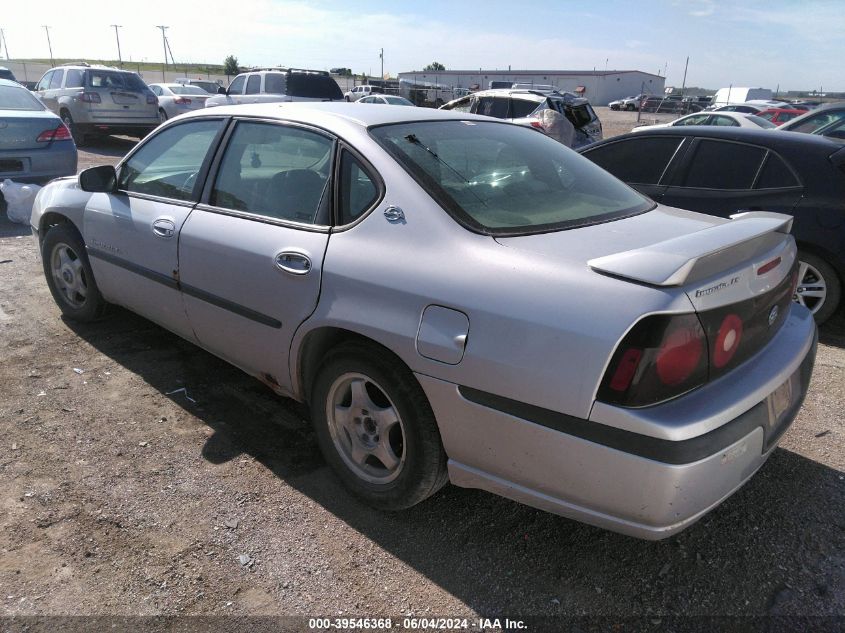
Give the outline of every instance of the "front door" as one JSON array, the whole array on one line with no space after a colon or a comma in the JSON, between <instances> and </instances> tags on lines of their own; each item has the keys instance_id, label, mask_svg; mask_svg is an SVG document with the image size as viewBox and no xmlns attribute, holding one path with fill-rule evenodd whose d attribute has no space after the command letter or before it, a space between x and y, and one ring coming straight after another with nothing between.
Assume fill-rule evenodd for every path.
<instances>
[{"instance_id":1,"label":"front door","mask_svg":"<svg viewBox=\"0 0 845 633\"><path fill-rule=\"evenodd\" d=\"M200 175L226 120L222 119L191 121L171 126L152 136L120 166L118 174L118 193L93 193L86 207L84 217L84 232L91 264L100 290L108 301L122 305L189 339L193 339L178 287L178 249L179 233L197 200L201 186Z\"/></svg>"},{"instance_id":2,"label":"front door","mask_svg":"<svg viewBox=\"0 0 845 633\"><path fill-rule=\"evenodd\" d=\"M323 257L329 240L330 179L335 141L323 132L293 125L243 120L237 122L224 149L215 178L209 180L202 201L182 228L179 252L181 286L190 323L202 346L251 374L287 389L291 386L288 362L291 340L298 326L315 310L320 290Z\"/></svg>"}]
</instances>

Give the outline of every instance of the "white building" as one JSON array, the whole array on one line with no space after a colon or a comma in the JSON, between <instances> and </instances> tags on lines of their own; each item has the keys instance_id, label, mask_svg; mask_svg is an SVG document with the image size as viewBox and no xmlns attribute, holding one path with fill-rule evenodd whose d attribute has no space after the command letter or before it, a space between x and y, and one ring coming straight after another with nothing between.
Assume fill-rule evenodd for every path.
<instances>
[{"instance_id":1,"label":"white building","mask_svg":"<svg viewBox=\"0 0 845 633\"><path fill-rule=\"evenodd\" d=\"M665 77L635 70L589 71L557 70L480 70L415 71L399 73L399 79L403 80L447 87L474 90L491 88L491 82L503 82L525 84L536 86L552 86L561 91L567 91L584 95L593 105L606 105L613 100L642 93L659 95L664 93Z\"/></svg>"}]
</instances>

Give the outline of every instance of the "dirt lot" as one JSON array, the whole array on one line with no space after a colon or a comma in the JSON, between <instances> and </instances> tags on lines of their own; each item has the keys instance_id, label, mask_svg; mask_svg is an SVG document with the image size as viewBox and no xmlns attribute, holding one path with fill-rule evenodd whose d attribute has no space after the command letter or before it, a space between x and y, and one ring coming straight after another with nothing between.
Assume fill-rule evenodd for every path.
<instances>
[{"instance_id":1,"label":"dirt lot","mask_svg":"<svg viewBox=\"0 0 845 633\"><path fill-rule=\"evenodd\" d=\"M232 367L145 320L116 308L104 322L82 326L63 320L50 297L27 229L0 219L0 538L0 613L4 631L24 615L222 615L387 616L414 615L510 617L533 615L605 616L614 621L633 614L656 626L673 616L844 616L845 604L845 320L842 314L823 330L815 372L805 407L769 462L747 486L693 527L666 542L648 543L592 528L476 491L448 487L426 502L402 514L380 514L349 498L325 466L302 407L276 396ZM80 167L115 161L133 144L112 138L82 152ZM600 111L607 136L629 130L637 114ZM20 625L57 631L54 622L18 620ZM821 630L833 621L820 619L804 630Z\"/></svg>"}]
</instances>

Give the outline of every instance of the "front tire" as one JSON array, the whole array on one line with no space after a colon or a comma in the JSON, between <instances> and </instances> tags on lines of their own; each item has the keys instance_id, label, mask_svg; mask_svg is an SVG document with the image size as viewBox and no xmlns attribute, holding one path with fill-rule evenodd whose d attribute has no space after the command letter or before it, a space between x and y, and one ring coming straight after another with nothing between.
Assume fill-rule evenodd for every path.
<instances>
[{"instance_id":1,"label":"front tire","mask_svg":"<svg viewBox=\"0 0 845 633\"><path fill-rule=\"evenodd\" d=\"M831 265L819 257L811 253L801 251L798 256L799 262L799 275L798 286L794 298L796 302L806 307L812 312L817 324L820 325L829 319L837 310L841 299L842 285L836 272Z\"/></svg>"},{"instance_id":2,"label":"front tire","mask_svg":"<svg viewBox=\"0 0 845 633\"><path fill-rule=\"evenodd\" d=\"M75 321L82 322L94 321L103 315L107 305L97 287L83 241L74 227L69 224L60 224L49 228L42 243L42 260L45 277L52 296L64 315Z\"/></svg>"},{"instance_id":3,"label":"front tire","mask_svg":"<svg viewBox=\"0 0 845 633\"><path fill-rule=\"evenodd\" d=\"M626 106L626 110L630 111L634 111L636 109L634 104L629 104L627 105Z\"/></svg>"},{"instance_id":4,"label":"front tire","mask_svg":"<svg viewBox=\"0 0 845 633\"><path fill-rule=\"evenodd\" d=\"M446 457L433 413L422 389L408 368L388 352L378 347L352 342L341 345L326 356L314 381L310 400L312 419L322 453L345 487L368 504L383 510L399 510L413 506L438 491L447 482Z\"/></svg>"}]
</instances>

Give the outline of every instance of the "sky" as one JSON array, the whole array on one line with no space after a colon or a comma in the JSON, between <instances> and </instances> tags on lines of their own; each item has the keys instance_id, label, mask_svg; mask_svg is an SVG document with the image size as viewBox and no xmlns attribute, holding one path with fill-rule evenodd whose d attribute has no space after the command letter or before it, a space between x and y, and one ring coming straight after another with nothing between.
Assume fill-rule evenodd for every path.
<instances>
[{"instance_id":1,"label":"sky","mask_svg":"<svg viewBox=\"0 0 845 633\"><path fill-rule=\"evenodd\" d=\"M714 89L730 85L801 90L845 91L845 2L841 0L602 0L598 2L559 0L483 0L369 1L205 0L197 2L149 0L139 2L38 0L33 6L23 0L5 0L0 22L11 59L49 57L44 25L48 25L55 58L117 58L114 24L118 23L123 60L163 61L162 38L157 25L165 25L175 61L221 63L227 54L235 55L241 65L279 65L323 69L349 67L356 73L380 74L379 50L383 47L385 73L418 70L434 60L451 69L600 69L639 70L667 76L666 85L682 85L686 56L690 58L686 84Z\"/></svg>"}]
</instances>

